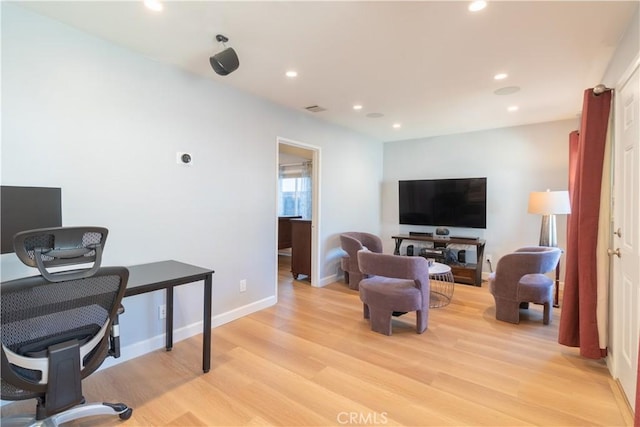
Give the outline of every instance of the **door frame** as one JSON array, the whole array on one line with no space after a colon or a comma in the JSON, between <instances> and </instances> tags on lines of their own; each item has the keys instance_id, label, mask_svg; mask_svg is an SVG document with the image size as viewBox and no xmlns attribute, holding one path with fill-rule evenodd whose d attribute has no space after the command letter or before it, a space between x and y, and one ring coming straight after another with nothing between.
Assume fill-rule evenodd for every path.
<instances>
[{"instance_id":1,"label":"door frame","mask_svg":"<svg viewBox=\"0 0 640 427\"><path fill-rule=\"evenodd\" d=\"M619 316L622 311L620 306L623 302L620 293L620 276L616 265L616 261L612 256L610 262L611 267L610 304L610 327L611 351L606 359L608 367L612 375L617 381L631 408L633 408L636 401L635 389L631 390L631 395L627 395L620 381L621 367L621 355L620 346L623 338L621 335L623 330ZM621 213L621 205L624 201L616 199L617 191L618 165L619 152L620 146L616 132L620 125L619 121L624 117L620 107L618 95L614 92L614 140L612 146L612 162L613 166L612 171L614 188L612 194L615 201L611 215L612 221L617 221ZM626 85L635 72L640 69L640 54L632 62L617 83L616 90ZM610 248L614 249L619 246L619 242L615 241L612 233ZM620 225L613 222L612 232ZM640 305L640 300L627 303ZM634 351L638 352L638 345L636 341ZM634 352L635 360L637 364L637 353ZM640 324L632 326L640 329ZM640 317L636 321L640 323ZM640 181L635 184L640 185ZM635 407L636 411L640 409Z\"/></svg>"},{"instance_id":2,"label":"door frame","mask_svg":"<svg viewBox=\"0 0 640 427\"><path fill-rule=\"evenodd\" d=\"M280 145L288 145L301 148L312 152L312 207L311 230L311 273L310 278L311 286L316 287L320 287L319 267L320 265L320 228L321 220L320 222L321 181L320 183L321 156L320 147L302 142L278 136L276 139L276 163L275 167L276 183L279 178L279 149ZM278 217L277 207L278 195L278 187L276 184L276 211L274 220L276 236L275 252L275 264L277 267L277 239ZM276 267L276 294L277 296L278 278L278 270Z\"/></svg>"}]
</instances>

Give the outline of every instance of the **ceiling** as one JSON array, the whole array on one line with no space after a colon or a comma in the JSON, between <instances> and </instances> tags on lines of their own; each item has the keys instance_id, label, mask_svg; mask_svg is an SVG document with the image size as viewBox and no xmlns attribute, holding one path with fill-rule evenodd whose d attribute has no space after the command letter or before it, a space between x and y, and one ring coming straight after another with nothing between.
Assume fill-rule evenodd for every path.
<instances>
[{"instance_id":1,"label":"ceiling","mask_svg":"<svg viewBox=\"0 0 640 427\"><path fill-rule=\"evenodd\" d=\"M482 12L470 13L467 1L341 1L256 1L213 1L165 2L163 12L151 12L140 1L68 2L19 2L23 6L125 47L157 61L169 63L205 77L384 141L399 140L574 118L580 113L583 89L599 84L616 46L638 6L638 1L510 1L490 2ZM210 68L209 57L224 48L215 39L216 34L225 34L240 58L240 68L227 76L219 76ZM521 90L508 95L495 95L497 89L514 86ZM327 109L313 114L303 108L316 105ZM285 77L285 70L297 70L297 78ZM498 72L509 73L505 80L493 80ZM519 106L516 112L507 112L508 106ZM353 109L354 103L364 106L359 112ZM373 112L384 115L376 118L366 117Z\"/></svg>"}]
</instances>

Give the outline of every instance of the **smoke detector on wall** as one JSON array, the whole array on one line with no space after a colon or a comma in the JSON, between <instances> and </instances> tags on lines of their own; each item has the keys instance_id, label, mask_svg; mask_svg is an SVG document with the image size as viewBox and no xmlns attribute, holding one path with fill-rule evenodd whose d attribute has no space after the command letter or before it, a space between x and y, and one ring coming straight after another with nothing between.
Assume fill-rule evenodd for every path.
<instances>
[{"instance_id":1,"label":"smoke detector on wall","mask_svg":"<svg viewBox=\"0 0 640 427\"><path fill-rule=\"evenodd\" d=\"M176 163L182 165L188 166L192 166L193 164L193 156L191 153L183 152L177 152L176 155Z\"/></svg>"}]
</instances>

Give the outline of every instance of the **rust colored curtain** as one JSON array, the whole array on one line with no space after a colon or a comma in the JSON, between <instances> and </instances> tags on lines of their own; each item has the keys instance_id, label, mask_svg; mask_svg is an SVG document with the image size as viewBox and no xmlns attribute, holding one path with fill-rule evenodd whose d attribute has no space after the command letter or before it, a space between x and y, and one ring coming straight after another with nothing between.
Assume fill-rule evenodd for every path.
<instances>
[{"instance_id":1,"label":"rust colored curtain","mask_svg":"<svg viewBox=\"0 0 640 427\"><path fill-rule=\"evenodd\" d=\"M606 349L600 349L596 312L597 304L597 286L596 253L603 163L611 102L611 90L596 96L591 88L584 91L581 126L579 133L573 132L570 136L570 174L569 181L572 212L569 216L567 230L566 267L565 285L559 329L558 343L565 345L580 348L580 354L584 357L596 359L606 356Z\"/></svg>"}]
</instances>

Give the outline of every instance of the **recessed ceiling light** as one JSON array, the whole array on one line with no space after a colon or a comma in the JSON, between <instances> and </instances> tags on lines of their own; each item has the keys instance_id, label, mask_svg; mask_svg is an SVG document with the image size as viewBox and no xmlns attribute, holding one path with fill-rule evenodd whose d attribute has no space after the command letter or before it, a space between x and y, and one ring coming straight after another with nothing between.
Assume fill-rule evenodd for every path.
<instances>
[{"instance_id":1,"label":"recessed ceiling light","mask_svg":"<svg viewBox=\"0 0 640 427\"><path fill-rule=\"evenodd\" d=\"M496 74L494 77L495 80L502 80L507 78L508 76L508 74L504 73L498 73L500 74Z\"/></svg>"},{"instance_id":2,"label":"recessed ceiling light","mask_svg":"<svg viewBox=\"0 0 640 427\"><path fill-rule=\"evenodd\" d=\"M515 105L511 106L510 105L507 109L507 111L512 112L518 111L519 107Z\"/></svg>"},{"instance_id":3,"label":"recessed ceiling light","mask_svg":"<svg viewBox=\"0 0 640 427\"><path fill-rule=\"evenodd\" d=\"M144 5L150 10L158 12L163 10L163 4L158 0L144 0Z\"/></svg>"},{"instance_id":4,"label":"recessed ceiling light","mask_svg":"<svg viewBox=\"0 0 640 427\"><path fill-rule=\"evenodd\" d=\"M292 78L299 76L297 72L293 70L290 70L285 73L287 77Z\"/></svg>"},{"instance_id":5,"label":"recessed ceiling light","mask_svg":"<svg viewBox=\"0 0 640 427\"><path fill-rule=\"evenodd\" d=\"M397 129L401 127L401 124L399 123L395 123L391 126L396 129Z\"/></svg>"},{"instance_id":6,"label":"recessed ceiling light","mask_svg":"<svg viewBox=\"0 0 640 427\"><path fill-rule=\"evenodd\" d=\"M362 105L358 104L354 105L353 104L353 109L356 110L360 110L364 107Z\"/></svg>"},{"instance_id":7,"label":"recessed ceiling light","mask_svg":"<svg viewBox=\"0 0 640 427\"><path fill-rule=\"evenodd\" d=\"M474 1L469 5L468 10L472 12L476 12L481 10L485 8L487 5L487 1L478 0Z\"/></svg>"}]
</instances>

